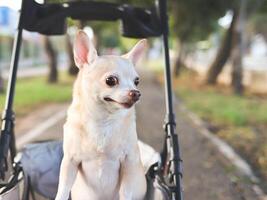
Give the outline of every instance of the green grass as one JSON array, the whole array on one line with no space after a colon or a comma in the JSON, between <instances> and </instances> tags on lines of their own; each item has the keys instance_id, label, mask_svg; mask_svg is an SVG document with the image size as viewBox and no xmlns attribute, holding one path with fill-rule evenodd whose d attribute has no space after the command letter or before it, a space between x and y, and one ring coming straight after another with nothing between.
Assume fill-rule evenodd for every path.
<instances>
[{"instance_id":1,"label":"green grass","mask_svg":"<svg viewBox=\"0 0 267 200\"><path fill-rule=\"evenodd\" d=\"M248 126L267 125L267 97L258 97L252 94L246 94L243 96L234 95L228 87L224 86L219 86L214 87L205 85L194 72L190 71L182 71L181 75L176 79L173 80L173 87L176 93L183 101L189 109L197 113L200 117L213 123L222 125L239 127ZM163 62L158 60L146 62L146 66L150 69L157 73L161 81L163 81L163 73L162 75L163 68L162 66Z\"/></svg>"},{"instance_id":2,"label":"green grass","mask_svg":"<svg viewBox=\"0 0 267 200\"><path fill-rule=\"evenodd\" d=\"M259 124L267 123L267 102L258 100L256 98L242 97L233 95L223 94L218 91L209 89L203 89L199 90L177 84L175 88L177 93L182 99L188 107L202 117L210 121L215 121L216 123L232 125L237 126L242 126L250 124Z\"/></svg>"},{"instance_id":3,"label":"green grass","mask_svg":"<svg viewBox=\"0 0 267 200\"><path fill-rule=\"evenodd\" d=\"M267 186L266 182L267 178L267 137L266 133L267 125L267 98L263 96L259 97L248 93L243 96L240 96L233 94L229 87L221 86L211 87L202 83L194 73L188 72L183 72L179 78L174 80L174 87L175 91L189 109L194 112L204 120L214 127L217 127L217 131L214 133L226 141L232 146L255 167L259 176L261 176L263 181L263 186L267 191Z\"/></svg>"},{"instance_id":4,"label":"green grass","mask_svg":"<svg viewBox=\"0 0 267 200\"><path fill-rule=\"evenodd\" d=\"M65 102L71 99L72 90L73 78L64 73L61 73L59 79L59 83L55 84L48 84L45 77L43 76L31 78L18 79L16 86L15 96L14 103L14 109L17 115L22 115L29 112L34 109L42 105L50 103L60 103ZM0 97L0 109L3 110L6 96L4 93Z\"/></svg>"}]
</instances>

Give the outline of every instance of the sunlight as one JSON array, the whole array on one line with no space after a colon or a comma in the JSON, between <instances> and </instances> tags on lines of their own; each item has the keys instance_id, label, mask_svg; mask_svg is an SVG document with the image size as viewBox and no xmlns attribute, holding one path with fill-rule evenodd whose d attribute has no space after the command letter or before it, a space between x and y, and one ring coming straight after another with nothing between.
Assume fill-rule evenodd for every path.
<instances>
[{"instance_id":1,"label":"sunlight","mask_svg":"<svg viewBox=\"0 0 267 200\"><path fill-rule=\"evenodd\" d=\"M227 29L230 25L232 20L233 14L231 11L227 11L226 15L218 20L218 24L224 28L225 28Z\"/></svg>"}]
</instances>

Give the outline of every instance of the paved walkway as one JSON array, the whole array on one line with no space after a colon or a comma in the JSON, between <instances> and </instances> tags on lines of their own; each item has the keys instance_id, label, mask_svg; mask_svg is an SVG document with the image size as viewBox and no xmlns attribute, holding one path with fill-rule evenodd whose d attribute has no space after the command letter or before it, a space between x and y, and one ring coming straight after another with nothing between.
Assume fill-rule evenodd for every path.
<instances>
[{"instance_id":1,"label":"paved walkway","mask_svg":"<svg viewBox=\"0 0 267 200\"><path fill-rule=\"evenodd\" d=\"M222 156L210 142L205 139L198 131L198 127L195 126L181 109L179 109L179 103L176 106L177 124L177 133L178 131L181 147L181 153L184 161L183 165L184 171L183 185L184 189L184 200L257 200L254 193L251 189L250 183L246 179L241 177L235 170ZM150 73L146 72L141 74L141 80L140 87L142 95L141 101L137 106L137 127L140 139L154 147L156 150L160 151L163 143L164 134L162 130L162 126L164 118L164 93L162 88L156 81ZM33 140L54 139L62 138L62 125L65 120L59 120L59 122L47 130L46 130L44 134ZM46 113L39 116L43 121L44 115L48 115L47 117L56 110L54 105L39 110L38 112L42 113L42 110L46 110ZM20 132L20 137L22 136L22 132L26 132L24 119L23 131L20 124L21 120L18 120L17 132ZM31 122L28 119L29 127L33 126ZM36 114L35 119L39 118L38 114ZM60 108L65 109L66 105ZM48 112L49 109L51 113Z\"/></svg>"},{"instance_id":2,"label":"paved walkway","mask_svg":"<svg viewBox=\"0 0 267 200\"><path fill-rule=\"evenodd\" d=\"M183 181L184 185L184 199L187 200L248 200L257 199L248 182L243 178L241 178L234 169L222 156L211 143L204 138L198 131L198 129L180 108L178 103L176 100L176 111L177 133L178 133L181 147L181 152L183 161L184 175ZM163 89L155 80L152 76L147 73L142 77L142 84L141 88L142 96L141 102L137 109L138 132L141 140L151 145L159 151L161 150L163 138L162 126L163 122L165 109L164 104L164 93Z\"/></svg>"},{"instance_id":3,"label":"paved walkway","mask_svg":"<svg viewBox=\"0 0 267 200\"><path fill-rule=\"evenodd\" d=\"M44 65L38 66L27 67L23 67L19 66L18 68L17 75L18 78L26 78L30 77L39 76L45 75L49 73L49 68L45 63ZM67 70L66 63L67 62L59 62L58 69L60 71L65 71ZM9 68L4 68L6 69L3 69L1 73L2 73L2 77L7 80L9 76Z\"/></svg>"}]
</instances>

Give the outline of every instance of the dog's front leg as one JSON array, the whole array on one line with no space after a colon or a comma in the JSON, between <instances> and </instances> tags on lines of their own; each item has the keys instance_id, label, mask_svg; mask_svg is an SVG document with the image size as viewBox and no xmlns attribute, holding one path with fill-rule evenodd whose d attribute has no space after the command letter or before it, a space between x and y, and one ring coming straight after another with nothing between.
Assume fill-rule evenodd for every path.
<instances>
[{"instance_id":1,"label":"dog's front leg","mask_svg":"<svg viewBox=\"0 0 267 200\"><path fill-rule=\"evenodd\" d=\"M144 170L139 156L139 150L137 146L136 145L136 150L133 150L130 154L126 156L125 160L121 163L120 174L120 183L119 200L143 200L146 192L146 182Z\"/></svg>"},{"instance_id":2,"label":"dog's front leg","mask_svg":"<svg viewBox=\"0 0 267 200\"><path fill-rule=\"evenodd\" d=\"M73 159L69 158L68 156L64 156L61 163L59 180L58 191L55 200L68 200L70 192L71 189L76 177L78 169L78 167L77 163L74 162Z\"/></svg>"}]
</instances>

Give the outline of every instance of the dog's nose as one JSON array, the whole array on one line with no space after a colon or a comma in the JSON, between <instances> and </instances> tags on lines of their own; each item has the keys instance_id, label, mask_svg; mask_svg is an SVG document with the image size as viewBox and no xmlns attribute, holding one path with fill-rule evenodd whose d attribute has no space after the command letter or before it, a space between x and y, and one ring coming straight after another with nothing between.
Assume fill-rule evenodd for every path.
<instances>
[{"instance_id":1,"label":"dog's nose","mask_svg":"<svg viewBox=\"0 0 267 200\"><path fill-rule=\"evenodd\" d=\"M128 95L130 96L133 101L135 101L139 100L139 99L141 95L140 91L136 90L131 90Z\"/></svg>"}]
</instances>

